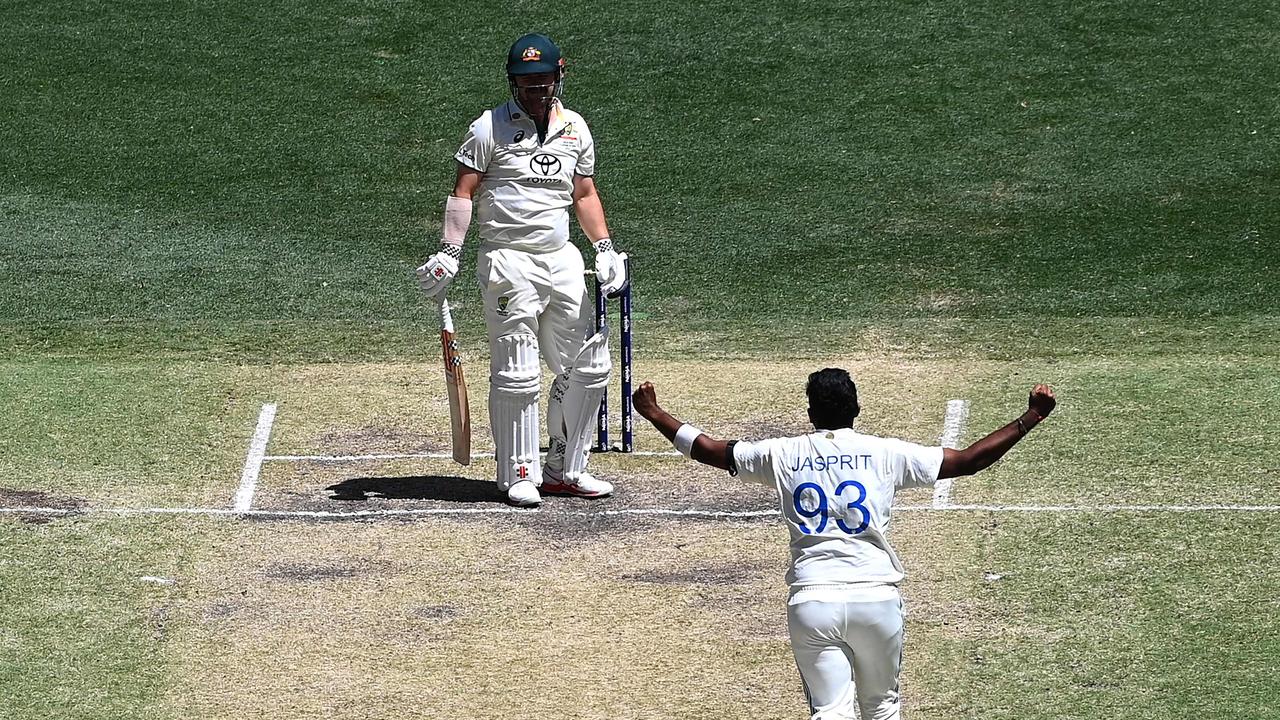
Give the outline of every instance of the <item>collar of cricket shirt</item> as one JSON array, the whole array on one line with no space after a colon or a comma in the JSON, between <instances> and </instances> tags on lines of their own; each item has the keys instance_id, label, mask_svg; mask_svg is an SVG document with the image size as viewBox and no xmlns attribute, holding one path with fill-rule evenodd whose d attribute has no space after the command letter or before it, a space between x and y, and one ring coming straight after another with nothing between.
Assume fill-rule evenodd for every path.
<instances>
[{"instance_id":1,"label":"collar of cricket shirt","mask_svg":"<svg viewBox=\"0 0 1280 720\"><path fill-rule=\"evenodd\" d=\"M562 135L568 135L573 136L575 129L568 116L560 100L556 99L549 117L546 138L542 144L547 144L557 139ZM528 125L530 129L536 132L536 124L532 117L517 105L513 99L507 102L508 117L513 121Z\"/></svg>"}]
</instances>

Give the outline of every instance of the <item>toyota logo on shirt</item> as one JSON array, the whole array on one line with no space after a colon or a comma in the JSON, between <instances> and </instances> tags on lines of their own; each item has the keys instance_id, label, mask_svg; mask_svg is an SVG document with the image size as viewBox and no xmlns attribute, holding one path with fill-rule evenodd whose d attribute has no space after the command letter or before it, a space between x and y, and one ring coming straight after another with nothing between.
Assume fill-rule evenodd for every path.
<instances>
[{"instance_id":1,"label":"toyota logo on shirt","mask_svg":"<svg viewBox=\"0 0 1280 720\"><path fill-rule=\"evenodd\" d=\"M546 153L541 153L533 156L530 161L530 168L535 172L543 176L548 177L556 175L560 172L561 166L560 160L553 155Z\"/></svg>"}]
</instances>

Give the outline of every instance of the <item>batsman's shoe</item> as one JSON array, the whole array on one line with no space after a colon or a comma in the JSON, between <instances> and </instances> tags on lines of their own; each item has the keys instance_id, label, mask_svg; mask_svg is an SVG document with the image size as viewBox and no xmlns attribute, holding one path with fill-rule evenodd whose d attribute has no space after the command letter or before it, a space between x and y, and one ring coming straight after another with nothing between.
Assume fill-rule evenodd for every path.
<instances>
[{"instance_id":1,"label":"batsman's shoe","mask_svg":"<svg viewBox=\"0 0 1280 720\"><path fill-rule=\"evenodd\" d=\"M542 499L538 489L531 480L524 480L513 484L509 487L507 493L509 501L516 506L525 507L530 507L539 505Z\"/></svg>"},{"instance_id":2,"label":"batsman's shoe","mask_svg":"<svg viewBox=\"0 0 1280 720\"><path fill-rule=\"evenodd\" d=\"M566 480L560 472L544 467L541 490L547 494L566 495L590 498L604 497L613 493L614 489L611 483L596 478L588 473L582 473L574 480Z\"/></svg>"}]
</instances>

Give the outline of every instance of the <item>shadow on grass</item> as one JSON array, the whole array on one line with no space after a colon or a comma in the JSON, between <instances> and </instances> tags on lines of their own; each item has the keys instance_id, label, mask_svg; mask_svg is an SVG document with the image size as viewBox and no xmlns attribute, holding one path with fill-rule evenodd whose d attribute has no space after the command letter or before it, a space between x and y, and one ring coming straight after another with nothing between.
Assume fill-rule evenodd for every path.
<instances>
[{"instance_id":1,"label":"shadow on grass","mask_svg":"<svg viewBox=\"0 0 1280 720\"><path fill-rule=\"evenodd\" d=\"M498 489L496 483L455 476L411 476L407 477L364 477L347 479L325 489L332 492L329 499L339 501L364 501L372 499L432 500L474 503L506 503L507 495Z\"/></svg>"}]
</instances>

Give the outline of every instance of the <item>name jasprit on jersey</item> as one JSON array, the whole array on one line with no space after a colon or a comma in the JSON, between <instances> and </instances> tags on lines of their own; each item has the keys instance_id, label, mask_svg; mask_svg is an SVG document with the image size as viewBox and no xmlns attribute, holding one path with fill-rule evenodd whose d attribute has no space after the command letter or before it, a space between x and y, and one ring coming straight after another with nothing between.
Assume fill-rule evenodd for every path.
<instances>
[{"instance_id":1,"label":"name jasprit on jersey","mask_svg":"<svg viewBox=\"0 0 1280 720\"><path fill-rule=\"evenodd\" d=\"M867 454L861 455L851 455L844 454L828 456L813 456L798 458L790 469L793 472L799 472L803 470L822 472L828 470L838 470L847 469L851 470L866 469L871 469L871 455Z\"/></svg>"}]
</instances>

